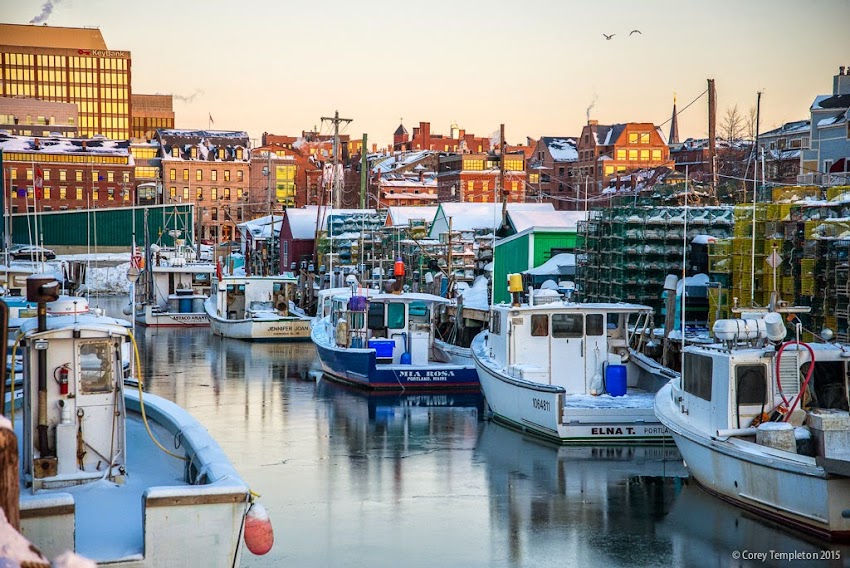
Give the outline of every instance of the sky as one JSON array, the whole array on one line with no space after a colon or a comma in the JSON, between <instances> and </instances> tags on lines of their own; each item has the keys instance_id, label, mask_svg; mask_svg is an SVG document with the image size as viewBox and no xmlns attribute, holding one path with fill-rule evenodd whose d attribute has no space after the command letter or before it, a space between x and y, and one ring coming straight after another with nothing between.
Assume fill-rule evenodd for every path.
<instances>
[{"instance_id":1,"label":"sky","mask_svg":"<svg viewBox=\"0 0 850 568\"><path fill-rule=\"evenodd\" d=\"M215 129L246 131L258 143L263 132L292 136L315 128L330 134L332 127L320 117L338 116L353 119L341 132L385 147L401 120L410 132L421 121L431 123L431 133L448 135L452 123L477 136L493 136L504 123L508 144L523 144L527 136L578 136L588 117L602 124L651 121L668 132L674 94L678 97L680 139L707 136L706 79L716 80L718 123L735 104L743 115L756 106L757 92L761 91L761 132L807 117L815 96L830 93L839 65L850 66L850 0L580 0L539 0L533 3L501 0L431 0L427 2L253 0L241 3L221 0L147 0L140 2L105 0L0 0L0 22L25 24L34 19L54 26L99 27L109 49L131 51L134 94L173 94L177 128L207 128L210 115Z\"/></svg>"}]
</instances>

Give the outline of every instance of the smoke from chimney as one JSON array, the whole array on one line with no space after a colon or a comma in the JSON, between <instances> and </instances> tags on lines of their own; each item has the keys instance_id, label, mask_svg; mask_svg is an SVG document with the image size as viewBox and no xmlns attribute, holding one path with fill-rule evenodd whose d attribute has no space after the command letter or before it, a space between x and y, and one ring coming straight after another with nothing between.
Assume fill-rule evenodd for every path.
<instances>
[{"instance_id":1,"label":"smoke from chimney","mask_svg":"<svg viewBox=\"0 0 850 568\"><path fill-rule=\"evenodd\" d=\"M60 0L48 0L41 6L41 13L37 16L30 20L29 24L36 24L46 22L50 16L52 12L54 7L62 1Z\"/></svg>"},{"instance_id":2,"label":"smoke from chimney","mask_svg":"<svg viewBox=\"0 0 850 568\"><path fill-rule=\"evenodd\" d=\"M199 96L204 95L204 90L196 89L191 95L185 96L187 95L172 94L172 99L187 103L192 103ZM159 95L162 93L157 93L155 94Z\"/></svg>"}]
</instances>

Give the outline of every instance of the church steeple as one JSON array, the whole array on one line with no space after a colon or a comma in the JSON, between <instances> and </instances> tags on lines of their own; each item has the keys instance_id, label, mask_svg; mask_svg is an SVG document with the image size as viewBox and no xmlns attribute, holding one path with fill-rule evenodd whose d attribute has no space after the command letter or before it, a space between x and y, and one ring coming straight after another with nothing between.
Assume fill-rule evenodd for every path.
<instances>
[{"instance_id":1,"label":"church steeple","mask_svg":"<svg viewBox=\"0 0 850 568\"><path fill-rule=\"evenodd\" d=\"M678 144L679 142L678 124L677 119L676 96L674 92L674 100L671 123L668 144Z\"/></svg>"}]
</instances>

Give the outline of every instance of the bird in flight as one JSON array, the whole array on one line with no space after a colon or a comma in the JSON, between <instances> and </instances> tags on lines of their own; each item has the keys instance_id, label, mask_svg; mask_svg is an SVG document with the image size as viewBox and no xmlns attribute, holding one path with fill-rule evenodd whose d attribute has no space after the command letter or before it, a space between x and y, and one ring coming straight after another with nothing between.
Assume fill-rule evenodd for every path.
<instances>
[{"instance_id":1,"label":"bird in flight","mask_svg":"<svg viewBox=\"0 0 850 568\"><path fill-rule=\"evenodd\" d=\"M631 31L629 35L631 36L632 35L636 33L642 35L642 32L640 30L636 29L635 29Z\"/></svg>"},{"instance_id":2,"label":"bird in flight","mask_svg":"<svg viewBox=\"0 0 850 568\"><path fill-rule=\"evenodd\" d=\"M609 34L611 35L605 34L603 32L603 36L604 36L606 40L610 40L617 34Z\"/></svg>"}]
</instances>

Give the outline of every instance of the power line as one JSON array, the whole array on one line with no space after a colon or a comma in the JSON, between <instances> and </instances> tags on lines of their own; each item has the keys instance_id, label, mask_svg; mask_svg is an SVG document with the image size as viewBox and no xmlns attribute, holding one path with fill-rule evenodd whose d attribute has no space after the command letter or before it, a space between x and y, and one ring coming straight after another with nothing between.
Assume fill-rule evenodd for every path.
<instances>
[{"instance_id":1,"label":"power line","mask_svg":"<svg viewBox=\"0 0 850 568\"><path fill-rule=\"evenodd\" d=\"M701 98L708 93L708 89L704 91L679 111L677 111L677 116L684 112L688 108L696 102ZM659 128L672 121L672 116L665 121L657 125L658 129Z\"/></svg>"}]
</instances>

